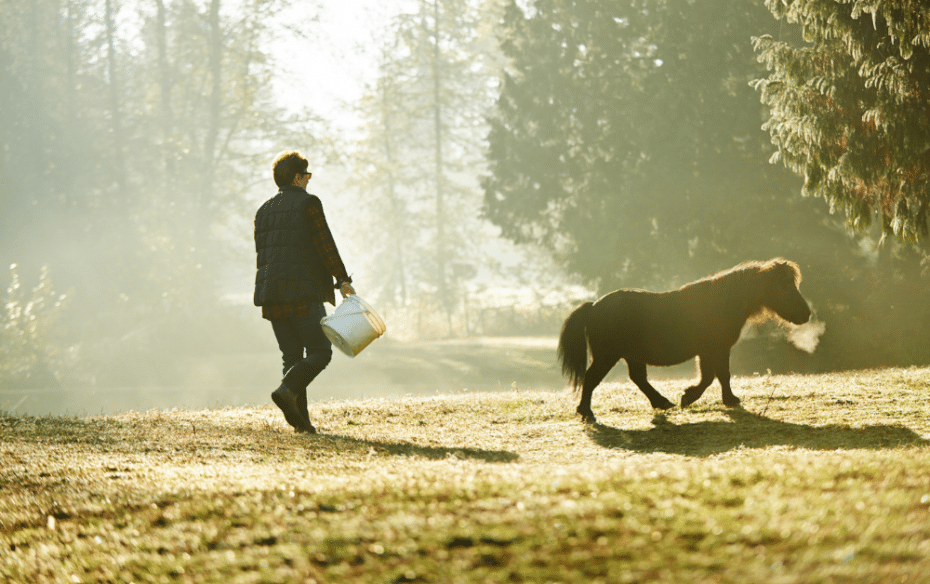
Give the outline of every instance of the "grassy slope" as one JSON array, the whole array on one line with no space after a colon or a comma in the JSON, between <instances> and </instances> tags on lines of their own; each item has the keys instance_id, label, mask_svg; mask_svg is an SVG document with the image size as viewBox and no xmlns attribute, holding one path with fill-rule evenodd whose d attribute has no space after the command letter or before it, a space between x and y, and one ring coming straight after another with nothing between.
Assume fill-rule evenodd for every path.
<instances>
[{"instance_id":1,"label":"grassy slope","mask_svg":"<svg viewBox=\"0 0 930 584\"><path fill-rule=\"evenodd\" d=\"M331 402L313 406L312 417L325 434L313 437L291 434L273 407L137 413L80 419L0 417L0 580L15 582L173 581L208 582L314 581L321 582L921 582L930 575L930 369L899 369L824 375L735 378L734 386L746 409L722 409L716 384L692 409L656 415L632 384L606 384L596 392L594 408L601 424L585 427L573 416L574 398L566 392L521 392ZM681 395L680 380L656 383L669 398Z\"/></svg>"}]
</instances>

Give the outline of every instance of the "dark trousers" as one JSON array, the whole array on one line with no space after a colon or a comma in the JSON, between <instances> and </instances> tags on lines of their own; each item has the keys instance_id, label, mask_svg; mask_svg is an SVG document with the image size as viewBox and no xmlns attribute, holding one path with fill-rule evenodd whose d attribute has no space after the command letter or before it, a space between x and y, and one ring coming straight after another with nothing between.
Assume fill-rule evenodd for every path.
<instances>
[{"instance_id":1,"label":"dark trousers","mask_svg":"<svg viewBox=\"0 0 930 584\"><path fill-rule=\"evenodd\" d=\"M283 383L297 395L297 405L305 411L307 405L306 388L329 363L332 357L332 345L323 332L320 321L326 315L323 303L319 302L313 305L305 316L271 321L278 344L282 354L284 379Z\"/></svg>"}]
</instances>

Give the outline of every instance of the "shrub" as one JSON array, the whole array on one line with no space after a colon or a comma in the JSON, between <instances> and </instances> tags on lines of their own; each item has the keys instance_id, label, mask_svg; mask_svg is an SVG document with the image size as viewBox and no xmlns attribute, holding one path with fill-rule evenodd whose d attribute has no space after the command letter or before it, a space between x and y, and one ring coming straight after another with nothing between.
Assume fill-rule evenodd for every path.
<instances>
[{"instance_id":1,"label":"shrub","mask_svg":"<svg viewBox=\"0 0 930 584\"><path fill-rule=\"evenodd\" d=\"M24 387L57 386L61 375L60 371L64 356L59 348L53 341L55 324L63 309L66 295L54 291L47 266L42 267L38 284L27 296L20 281L16 263L10 266L11 282L7 289L0 320L0 384L7 387Z\"/></svg>"}]
</instances>

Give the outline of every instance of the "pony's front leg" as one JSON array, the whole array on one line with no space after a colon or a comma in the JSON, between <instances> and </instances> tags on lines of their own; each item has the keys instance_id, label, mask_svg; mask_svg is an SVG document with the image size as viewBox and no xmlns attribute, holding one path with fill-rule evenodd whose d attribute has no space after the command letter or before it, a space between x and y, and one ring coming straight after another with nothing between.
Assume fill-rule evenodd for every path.
<instances>
[{"instance_id":1,"label":"pony's front leg","mask_svg":"<svg viewBox=\"0 0 930 584\"><path fill-rule=\"evenodd\" d=\"M647 375L647 368L645 363L627 360L629 375L631 379L647 397L654 409L671 409L675 404L663 396L648 382Z\"/></svg>"},{"instance_id":2,"label":"pony's front leg","mask_svg":"<svg viewBox=\"0 0 930 584\"><path fill-rule=\"evenodd\" d=\"M716 371L713 365L713 359L707 356L699 356L698 361L700 372L700 379L699 383L686 389L681 399L681 408L687 407L698 400L714 380Z\"/></svg>"},{"instance_id":3,"label":"pony's front leg","mask_svg":"<svg viewBox=\"0 0 930 584\"><path fill-rule=\"evenodd\" d=\"M729 357L728 353L718 366L716 370L716 376L720 383L722 391L722 402L728 407L738 407L742 401L736 396L732 392L730 384Z\"/></svg>"}]
</instances>

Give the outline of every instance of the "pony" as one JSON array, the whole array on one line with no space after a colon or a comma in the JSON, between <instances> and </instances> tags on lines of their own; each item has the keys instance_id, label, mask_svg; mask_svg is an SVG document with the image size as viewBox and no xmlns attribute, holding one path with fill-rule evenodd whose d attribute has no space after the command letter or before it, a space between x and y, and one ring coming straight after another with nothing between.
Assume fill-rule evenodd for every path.
<instances>
[{"instance_id":1,"label":"pony","mask_svg":"<svg viewBox=\"0 0 930 584\"><path fill-rule=\"evenodd\" d=\"M626 360L630 378L646 396L654 409L669 409L676 405L659 393L647 380L647 366L670 366L698 357L700 381L683 392L680 407L686 407L698 400L715 378L721 383L723 403L728 407L737 407L741 400L731 392L729 362L730 350L737 341L747 321L758 322L782 319L794 324L804 324L810 319L811 310L799 290L801 271L796 263L782 258L775 258L764 262L747 262L673 290L658 293L635 289L620 289L607 294L596 301L582 303L564 321L558 344L558 353L563 375L569 379L576 393L580 390L581 399L576 411L585 423L596 423L590 404L594 389L620 359ZM588 367L587 346L592 357Z\"/></svg>"}]
</instances>

